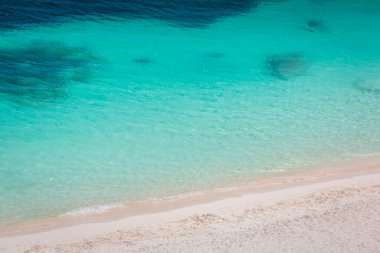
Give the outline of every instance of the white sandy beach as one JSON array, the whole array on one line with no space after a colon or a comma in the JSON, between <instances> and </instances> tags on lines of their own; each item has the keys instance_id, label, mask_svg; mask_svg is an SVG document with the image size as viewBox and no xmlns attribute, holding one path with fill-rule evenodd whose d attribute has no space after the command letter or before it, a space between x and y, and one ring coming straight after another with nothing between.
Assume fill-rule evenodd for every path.
<instances>
[{"instance_id":1,"label":"white sandy beach","mask_svg":"<svg viewBox=\"0 0 380 253\"><path fill-rule=\"evenodd\" d=\"M0 252L165 252L356 252L380 252L380 164L378 158L359 170L347 169L338 173L326 173L326 170L304 180L300 179L302 174L297 174L281 179L282 184L264 187L231 189L209 199L187 205L160 209L155 207L158 203L150 206L156 210L149 213L114 219L105 221L98 217L90 221L77 216L76 224L64 226L57 220L51 220L34 224L34 229L27 229L33 226L26 224L18 225L17 229L4 227L0 231Z\"/></svg>"}]
</instances>

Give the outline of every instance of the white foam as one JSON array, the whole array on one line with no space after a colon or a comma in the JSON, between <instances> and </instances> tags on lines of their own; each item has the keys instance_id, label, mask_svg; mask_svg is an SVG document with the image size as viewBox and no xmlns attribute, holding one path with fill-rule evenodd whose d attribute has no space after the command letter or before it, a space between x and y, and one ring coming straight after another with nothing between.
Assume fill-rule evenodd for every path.
<instances>
[{"instance_id":1,"label":"white foam","mask_svg":"<svg viewBox=\"0 0 380 253\"><path fill-rule=\"evenodd\" d=\"M91 207L87 207L76 209L73 210L65 213L61 216L77 216L81 215L90 214L102 213L115 208L123 206L119 204L114 204L112 205L106 205Z\"/></svg>"}]
</instances>

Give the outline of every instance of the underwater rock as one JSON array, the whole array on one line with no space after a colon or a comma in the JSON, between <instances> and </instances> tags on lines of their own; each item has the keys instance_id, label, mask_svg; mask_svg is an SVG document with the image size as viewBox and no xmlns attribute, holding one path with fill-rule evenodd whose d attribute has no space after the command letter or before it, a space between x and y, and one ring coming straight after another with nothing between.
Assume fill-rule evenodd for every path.
<instances>
[{"instance_id":1,"label":"underwater rock","mask_svg":"<svg viewBox=\"0 0 380 253\"><path fill-rule=\"evenodd\" d=\"M137 58L133 59L134 64L135 63L142 64L149 64L153 62L153 59L149 58Z\"/></svg>"},{"instance_id":2,"label":"underwater rock","mask_svg":"<svg viewBox=\"0 0 380 253\"><path fill-rule=\"evenodd\" d=\"M268 70L271 75L277 78L281 79L286 80L291 77L303 74L306 68L304 56L298 53L293 53L291 54L279 55L269 56L266 61L266 65Z\"/></svg>"},{"instance_id":3,"label":"underwater rock","mask_svg":"<svg viewBox=\"0 0 380 253\"><path fill-rule=\"evenodd\" d=\"M0 92L11 97L18 97L18 100L34 100L39 101L57 98L63 96L65 92L65 85L72 81L86 81L90 74L89 65L97 60L88 49L81 47L75 47L69 46L61 42L34 41L24 47L18 48L14 48L0 49Z\"/></svg>"},{"instance_id":4,"label":"underwater rock","mask_svg":"<svg viewBox=\"0 0 380 253\"><path fill-rule=\"evenodd\" d=\"M224 56L225 55L224 53L210 52L211 53L206 53L205 52L204 57L213 58L220 58Z\"/></svg>"},{"instance_id":5,"label":"underwater rock","mask_svg":"<svg viewBox=\"0 0 380 253\"><path fill-rule=\"evenodd\" d=\"M357 89L364 92L372 93L376 94L380 94L380 78L372 80L359 80L353 83L353 86Z\"/></svg>"},{"instance_id":6,"label":"underwater rock","mask_svg":"<svg viewBox=\"0 0 380 253\"><path fill-rule=\"evenodd\" d=\"M304 29L307 31L312 32L327 32L328 29L327 28L323 20L312 19L307 21L306 26Z\"/></svg>"}]
</instances>

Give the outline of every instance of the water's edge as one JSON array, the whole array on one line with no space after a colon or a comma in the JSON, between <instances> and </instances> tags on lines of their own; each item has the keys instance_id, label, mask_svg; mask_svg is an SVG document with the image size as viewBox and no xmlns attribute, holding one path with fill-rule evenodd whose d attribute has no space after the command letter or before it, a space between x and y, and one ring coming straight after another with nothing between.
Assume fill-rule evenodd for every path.
<instances>
[{"instance_id":1,"label":"water's edge","mask_svg":"<svg viewBox=\"0 0 380 253\"><path fill-rule=\"evenodd\" d=\"M109 222L129 217L167 211L200 204L213 202L224 199L243 195L251 193L259 193L305 185L314 183L334 180L369 174L380 173L380 154L372 154L358 158L341 160L329 163L321 164L317 166L295 169L291 171L272 173L258 177L255 180L242 182L234 182L227 186L209 189L204 191L191 192L174 196L167 197L160 199L150 199L126 204L112 204L93 207L86 207L74 210L64 214L47 217L43 217L7 224L0 225L0 238L8 237L46 231L83 224L105 222Z\"/></svg>"}]
</instances>

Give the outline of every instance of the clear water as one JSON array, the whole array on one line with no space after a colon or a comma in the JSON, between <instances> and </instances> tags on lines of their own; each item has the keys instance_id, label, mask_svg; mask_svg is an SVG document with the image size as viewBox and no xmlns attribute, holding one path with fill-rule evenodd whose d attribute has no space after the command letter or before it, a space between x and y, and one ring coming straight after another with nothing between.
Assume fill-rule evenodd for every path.
<instances>
[{"instance_id":1,"label":"clear water","mask_svg":"<svg viewBox=\"0 0 380 253\"><path fill-rule=\"evenodd\" d=\"M292 169L325 161L362 156L380 152L380 1L316 1L283 1L251 2L230 12L215 8L219 13L207 15L204 9L185 7L202 15L180 14L181 1L174 7L162 2L164 13L153 8L146 16L139 12L135 15L110 15L83 10L90 13L42 16L32 14L21 23L17 17L1 18L0 41L0 224L38 217L61 214L78 208L156 198L223 185L260 174ZM1 1L0 10L21 8L11 1ZM112 0L109 9L118 9L118 5L112 6Z\"/></svg>"}]
</instances>

